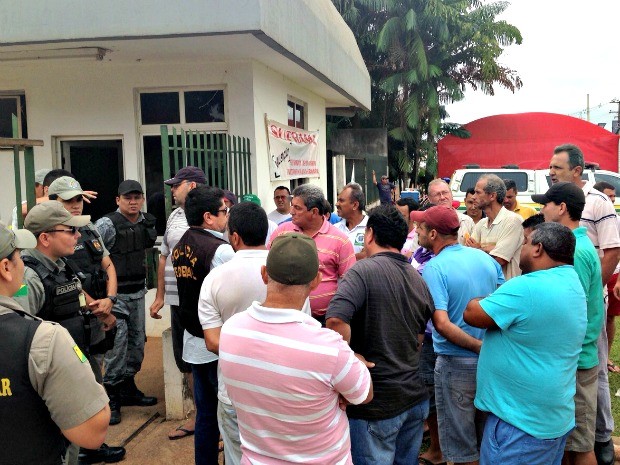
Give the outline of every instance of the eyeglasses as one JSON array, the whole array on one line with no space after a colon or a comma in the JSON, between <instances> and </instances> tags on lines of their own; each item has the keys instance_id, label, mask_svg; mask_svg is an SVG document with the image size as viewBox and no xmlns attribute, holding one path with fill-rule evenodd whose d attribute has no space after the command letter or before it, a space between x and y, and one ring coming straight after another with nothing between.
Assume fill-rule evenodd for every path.
<instances>
[{"instance_id":1,"label":"eyeglasses","mask_svg":"<svg viewBox=\"0 0 620 465\"><path fill-rule=\"evenodd\" d=\"M219 213L224 212L226 214L228 214L230 209L228 208L230 207L225 207L225 208L217 210L217 215L219 215Z\"/></svg>"},{"instance_id":2,"label":"eyeglasses","mask_svg":"<svg viewBox=\"0 0 620 465\"><path fill-rule=\"evenodd\" d=\"M56 232L60 232L71 233L69 234L74 235L78 232L78 228L74 226L71 226L70 229L55 229L44 231L42 232L49 233Z\"/></svg>"},{"instance_id":3,"label":"eyeglasses","mask_svg":"<svg viewBox=\"0 0 620 465\"><path fill-rule=\"evenodd\" d=\"M274 196L274 200L286 200L290 198L290 196L288 195L284 195L282 196Z\"/></svg>"}]
</instances>

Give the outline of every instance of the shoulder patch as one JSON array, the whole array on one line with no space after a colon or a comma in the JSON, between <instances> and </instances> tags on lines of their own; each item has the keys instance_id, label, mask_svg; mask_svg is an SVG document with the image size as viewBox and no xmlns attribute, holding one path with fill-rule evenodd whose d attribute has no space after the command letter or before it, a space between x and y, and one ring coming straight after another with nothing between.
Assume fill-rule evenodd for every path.
<instances>
[{"instance_id":1,"label":"shoulder patch","mask_svg":"<svg viewBox=\"0 0 620 465\"><path fill-rule=\"evenodd\" d=\"M77 345L74 345L73 348L74 351L81 363L86 363L88 360L80 349Z\"/></svg>"}]
</instances>

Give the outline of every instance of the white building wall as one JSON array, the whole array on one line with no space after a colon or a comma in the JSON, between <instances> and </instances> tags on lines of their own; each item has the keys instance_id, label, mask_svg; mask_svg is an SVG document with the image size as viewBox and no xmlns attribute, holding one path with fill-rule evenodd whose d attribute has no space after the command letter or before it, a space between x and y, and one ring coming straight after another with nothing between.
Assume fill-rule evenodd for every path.
<instances>
[{"instance_id":1,"label":"white building wall","mask_svg":"<svg viewBox=\"0 0 620 465\"><path fill-rule=\"evenodd\" d=\"M25 90L29 138L43 139L45 146L35 148L35 168L60 167L60 160L53 157L55 150L53 143L54 137L75 137L112 136L123 139L124 159L124 177L143 180L142 160L134 91L138 88L179 87L189 86L226 85L226 101L229 133L249 138L252 150L256 147L252 102L252 62L221 63L203 62L114 64L107 62L47 62L0 68L0 91ZM13 186L12 152L1 152L7 155L0 157L0 182L6 187ZM12 187L9 194L0 197L0 214L3 219L10 219L10 211L15 200ZM286 111L286 99L283 106Z\"/></svg>"},{"instance_id":2,"label":"white building wall","mask_svg":"<svg viewBox=\"0 0 620 465\"><path fill-rule=\"evenodd\" d=\"M260 198L263 206L269 212L274 209L273 192L274 188L280 185L290 186L290 181L277 181L271 182L269 176L267 135L265 125L265 113L268 118L283 124L288 124L287 101L290 96L306 103L307 129L312 131L319 130L320 160L320 178L311 178L310 182L319 186L325 191L327 186L326 171L326 125L325 100L282 75L258 62L253 62L254 97L254 122L256 130L254 137L256 144L256 148L258 164L256 172L257 182L253 180L256 193Z\"/></svg>"}]
</instances>

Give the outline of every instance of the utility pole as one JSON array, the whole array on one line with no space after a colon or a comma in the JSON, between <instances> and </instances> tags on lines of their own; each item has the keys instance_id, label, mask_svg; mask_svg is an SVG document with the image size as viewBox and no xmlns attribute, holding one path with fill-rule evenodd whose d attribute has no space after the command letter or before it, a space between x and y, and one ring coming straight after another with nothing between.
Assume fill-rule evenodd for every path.
<instances>
[{"instance_id":1,"label":"utility pole","mask_svg":"<svg viewBox=\"0 0 620 465\"><path fill-rule=\"evenodd\" d=\"M610 103L619 105L618 106L618 110L616 111L610 111L610 113L616 113L617 123L616 129L615 133L617 134L619 132L620 126L620 100L616 98L617 99L613 99Z\"/></svg>"},{"instance_id":2,"label":"utility pole","mask_svg":"<svg viewBox=\"0 0 620 465\"><path fill-rule=\"evenodd\" d=\"M591 95L587 94L587 114L586 119L589 123L590 121L590 96Z\"/></svg>"}]
</instances>

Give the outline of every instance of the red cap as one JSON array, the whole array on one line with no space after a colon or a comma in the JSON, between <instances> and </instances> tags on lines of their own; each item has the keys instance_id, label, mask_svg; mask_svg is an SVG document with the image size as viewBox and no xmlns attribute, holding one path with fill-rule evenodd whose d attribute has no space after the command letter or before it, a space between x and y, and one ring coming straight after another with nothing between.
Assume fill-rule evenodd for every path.
<instances>
[{"instance_id":1,"label":"red cap","mask_svg":"<svg viewBox=\"0 0 620 465\"><path fill-rule=\"evenodd\" d=\"M438 205L430 208L424 211L412 211L410 214L410 220L420 223L426 223L429 229L434 229L441 234L455 234L458 230L460 226L460 222L456 212L453 208L443 205Z\"/></svg>"}]
</instances>

